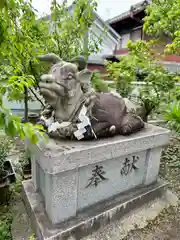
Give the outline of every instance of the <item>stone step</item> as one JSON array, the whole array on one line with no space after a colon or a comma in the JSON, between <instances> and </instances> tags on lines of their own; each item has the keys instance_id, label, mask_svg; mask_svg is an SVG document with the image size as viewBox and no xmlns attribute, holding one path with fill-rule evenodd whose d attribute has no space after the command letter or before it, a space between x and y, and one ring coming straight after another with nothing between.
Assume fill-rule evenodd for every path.
<instances>
[{"instance_id":1,"label":"stone step","mask_svg":"<svg viewBox=\"0 0 180 240\"><path fill-rule=\"evenodd\" d=\"M144 215L144 218L148 219L148 216L153 216L154 219L163 208L167 207L175 201L176 197L174 198L169 194L170 201L167 200L167 183L159 179L158 182L148 187L142 188L137 189L132 192L128 192L99 203L84 211L79 212L76 217L62 223L54 225L50 222L45 211L43 202L39 194L35 192L33 185L32 180L28 180L23 183L23 196L28 214L31 218L31 223L35 230L38 238L38 240L47 240L54 239L52 240L65 239L82 239L83 237L87 237L87 240L102 239L97 237L98 232L95 232L102 228L111 224L115 221L121 219L132 210L138 213L144 204L149 205L149 215ZM152 204L154 200L159 206L156 212ZM93 236L97 236L94 238L89 238L88 235L95 231Z\"/></svg>"}]
</instances>

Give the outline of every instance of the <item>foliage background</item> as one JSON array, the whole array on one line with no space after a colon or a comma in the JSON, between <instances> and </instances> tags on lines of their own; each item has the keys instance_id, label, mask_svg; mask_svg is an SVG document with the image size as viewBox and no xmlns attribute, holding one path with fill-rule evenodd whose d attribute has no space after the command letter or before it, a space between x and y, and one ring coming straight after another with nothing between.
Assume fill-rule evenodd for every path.
<instances>
[{"instance_id":1,"label":"foliage background","mask_svg":"<svg viewBox=\"0 0 180 240\"><path fill-rule=\"evenodd\" d=\"M69 60L76 55L83 54L87 57L90 53L97 52L102 39L91 40L88 45L85 45L87 34L94 20L94 12L98 6L96 0L75 0L73 7L74 9L72 14L68 14L66 1L60 6L56 0L52 0L51 7L51 18L46 22L47 18L38 19L36 10L33 8L31 0L2 0L0 7L0 128L4 130L8 135L15 136L19 136L23 139L26 137L30 138L35 144L38 140L38 136L43 134L37 130L44 130L38 126L34 126L29 123L23 124L18 116L14 116L9 109L5 109L2 96L6 96L9 101L23 101L25 106L24 117L26 123L28 120L28 102L30 98L30 93L34 95L38 101L37 93L40 76L43 72L47 72L47 64L40 65L38 61L37 56L53 51L65 60Z\"/></svg>"}]
</instances>

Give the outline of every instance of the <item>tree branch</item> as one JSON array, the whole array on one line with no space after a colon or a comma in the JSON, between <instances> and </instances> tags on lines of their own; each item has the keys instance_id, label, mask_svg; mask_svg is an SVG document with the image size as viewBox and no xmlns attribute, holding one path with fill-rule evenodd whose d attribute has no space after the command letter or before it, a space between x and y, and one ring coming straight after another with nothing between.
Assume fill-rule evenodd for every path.
<instances>
[{"instance_id":1,"label":"tree branch","mask_svg":"<svg viewBox=\"0 0 180 240\"><path fill-rule=\"evenodd\" d=\"M36 99L37 100L40 102L44 109L46 107L42 101L37 95L31 87L29 87L29 89Z\"/></svg>"}]
</instances>

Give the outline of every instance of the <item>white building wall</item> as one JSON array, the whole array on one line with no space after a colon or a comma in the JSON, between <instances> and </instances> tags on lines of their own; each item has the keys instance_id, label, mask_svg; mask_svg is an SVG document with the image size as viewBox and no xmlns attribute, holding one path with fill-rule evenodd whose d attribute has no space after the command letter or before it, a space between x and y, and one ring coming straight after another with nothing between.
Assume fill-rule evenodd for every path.
<instances>
[{"instance_id":1,"label":"white building wall","mask_svg":"<svg viewBox=\"0 0 180 240\"><path fill-rule=\"evenodd\" d=\"M135 30L131 32L131 36L130 36L132 41L135 42L138 40L141 40L142 38L142 29L138 29L136 30Z\"/></svg>"},{"instance_id":2,"label":"white building wall","mask_svg":"<svg viewBox=\"0 0 180 240\"><path fill-rule=\"evenodd\" d=\"M98 19L96 19L91 28L89 34L89 42L93 41L94 40L102 39L102 41L99 45L99 49L98 53L93 54L89 56L89 61L98 61L103 63L103 56L106 55L112 54L116 47L119 48L120 46L120 37L113 32L109 31L105 26L103 27L101 23Z\"/></svg>"},{"instance_id":3,"label":"white building wall","mask_svg":"<svg viewBox=\"0 0 180 240\"><path fill-rule=\"evenodd\" d=\"M126 46L128 42L130 39L130 33L126 33L128 34L124 34L120 37L122 37L121 42L122 46L120 47L125 48L126 48Z\"/></svg>"}]
</instances>

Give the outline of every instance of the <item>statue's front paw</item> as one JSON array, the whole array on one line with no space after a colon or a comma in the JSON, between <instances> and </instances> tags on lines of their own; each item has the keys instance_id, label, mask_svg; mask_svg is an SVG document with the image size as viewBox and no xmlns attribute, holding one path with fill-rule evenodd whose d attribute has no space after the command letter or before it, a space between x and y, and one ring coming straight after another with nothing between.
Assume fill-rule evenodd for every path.
<instances>
[{"instance_id":1,"label":"statue's front paw","mask_svg":"<svg viewBox=\"0 0 180 240\"><path fill-rule=\"evenodd\" d=\"M77 129L76 125L71 123L72 122L64 122L60 123L58 122L54 122L56 123L52 123L50 127L49 126L48 131L50 136L55 136L61 138L72 138L74 135L74 133Z\"/></svg>"},{"instance_id":2,"label":"statue's front paw","mask_svg":"<svg viewBox=\"0 0 180 240\"><path fill-rule=\"evenodd\" d=\"M120 130L120 134L123 135L130 135L132 132L132 126L129 124L127 124L123 126L122 127Z\"/></svg>"},{"instance_id":3,"label":"statue's front paw","mask_svg":"<svg viewBox=\"0 0 180 240\"><path fill-rule=\"evenodd\" d=\"M116 130L116 128L113 124L109 129L109 131L111 134L115 134Z\"/></svg>"}]
</instances>

